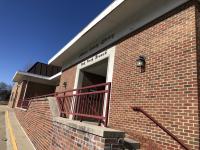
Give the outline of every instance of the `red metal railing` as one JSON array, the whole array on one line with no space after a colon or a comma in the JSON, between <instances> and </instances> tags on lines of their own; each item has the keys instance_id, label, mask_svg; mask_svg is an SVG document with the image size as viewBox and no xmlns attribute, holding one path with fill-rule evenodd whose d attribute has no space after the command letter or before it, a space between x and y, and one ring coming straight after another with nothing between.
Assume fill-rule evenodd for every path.
<instances>
[{"instance_id":1,"label":"red metal railing","mask_svg":"<svg viewBox=\"0 0 200 150\"><path fill-rule=\"evenodd\" d=\"M31 101L41 98L49 97L57 95L55 94L57 93L52 93L50 94L38 96L33 97L22 100L22 99L18 101L17 107L24 108L24 109L28 109L31 102Z\"/></svg>"},{"instance_id":2,"label":"red metal railing","mask_svg":"<svg viewBox=\"0 0 200 150\"><path fill-rule=\"evenodd\" d=\"M108 113L110 93L111 84L110 82L108 83L104 83L96 85L89 86L77 89L66 91L61 93L57 93L56 98L57 96L57 100L59 107L60 112L62 117L72 117L76 120L80 120L80 121L84 120L91 121L98 121L100 126L101 123L103 123L105 127L107 124Z\"/></svg>"},{"instance_id":3,"label":"red metal railing","mask_svg":"<svg viewBox=\"0 0 200 150\"><path fill-rule=\"evenodd\" d=\"M100 126L101 122L102 123L106 126L107 126L108 114L109 106L110 94L111 84L109 81L108 83L104 83L85 87L81 88L64 91L45 95L28 98L23 100L19 100L17 106L26 109L30 108L29 107L31 102L38 99L51 96L56 97L58 104L60 112L60 116L63 117L67 117L69 118L70 116L74 119L82 121L84 120L91 121L98 121Z\"/></svg>"},{"instance_id":4,"label":"red metal railing","mask_svg":"<svg viewBox=\"0 0 200 150\"><path fill-rule=\"evenodd\" d=\"M190 150L185 144L172 133L161 124L150 115L145 111L141 108L139 107L131 107L134 111L141 112L142 113L151 120L165 132L172 138L177 142L186 150Z\"/></svg>"}]
</instances>

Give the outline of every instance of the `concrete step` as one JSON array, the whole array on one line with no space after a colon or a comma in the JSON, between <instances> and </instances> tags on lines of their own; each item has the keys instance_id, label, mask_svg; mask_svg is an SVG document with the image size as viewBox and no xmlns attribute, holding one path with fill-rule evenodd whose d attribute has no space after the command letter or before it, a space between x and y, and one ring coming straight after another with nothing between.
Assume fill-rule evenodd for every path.
<instances>
[{"instance_id":1,"label":"concrete step","mask_svg":"<svg viewBox=\"0 0 200 150\"><path fill-rule=\"evenodd\" d=\"M134 140L129 138L125 138L124 141L124 146L125 150L139 150L140 148L140 143Z\"/></svg>"}]
</instances>

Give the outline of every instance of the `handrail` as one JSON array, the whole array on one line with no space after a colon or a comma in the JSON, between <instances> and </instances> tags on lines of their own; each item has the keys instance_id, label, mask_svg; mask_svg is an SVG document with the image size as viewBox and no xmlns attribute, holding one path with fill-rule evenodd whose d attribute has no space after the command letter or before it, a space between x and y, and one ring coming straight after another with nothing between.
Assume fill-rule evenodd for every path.
<instances>
[{"instance_id":1,"label":"handrail","mask_svg":"<svg viewBox=\"0 0 200 150\"><path fill-rule=\"evenodd\" d=\"M55 96L56 93L50 93L52 94L48 94L39 96L31 97L24 100L31 100L35 99L48 97L53 96Z\"/></svg>"},{"instance_id":2,"label":"handrail","mask_svg":"<svg viewBox=\"0 0 200 150\"><path fill-rule=\"evenodd\" d=\"M167 129L160 123L156 120L149 114L141 108L139 107L131 107L133 110L134 111L140 112L144 114L145 116L151 120L165 132L172 138L177 142L186 150L190 150L185 144L172 133Z\"/></svg>"},{"instance_id":3,"label":"handrail","mask_svg":"<svg viewBox=\"0 0 200 150\"><path fill-rule=\"evenodd\" d=\"M61 116L68 117L70 117L71 114L75 119L79 119L81 121L85 118L96 119L99 123L100 126L102 122L105 127L107 126L108 114L108 112L110 96L111 82L106 82L108 83L103 83L95 85L80 88L66 91L61 95L60 94L60 93L55 96L57 99L59 109Z\"/></svg>"},{"instance_id":4,"label":"handrail","mask_svg":"<svg viewBox=\"0 0 200 150\"><path fill-rule=\"evenodd\" d=\"M71 92L78 91L90 88L94 88L99 87L104 85L105 86L110 84L112 82L105 82L107 83L102 83L94 85L82 87L83 88L72 89L60 92L57 92L44 95L36 96L27 98L23 100L20 101L26 101L35 99L48 97L53 96L57 96L57 95L66 93Z\"/></svg>"},{"instance_id":5,"label":"handrail","mask_svg":"<svg viewBox=\"0 0 200 150\"><path fill-rule=\"evenodd\" d=\"M54 93L56 94L59 95L57 94L62 94L76 91L80 91L86 89L99 87L104 86L111 84L111 82L105 82L107 83L102 83L89 86L82 87L80 88L67 90L60 92Z\"/></svg>"},{"instance_id":6,"label":"handrail","mask_svg":"<svg viewBox=\"0 0 200 150\"><path fill-rule=\"evenodd\" d=\"M51 97L49 96L55 97L59 105L59 110L62 116L64 114L66 118L67 115L71 115L75 117L80 117L82 121L83 117L87 118L91 118L99 120L99 126L101 122L102 123L106 126L107 126L109 106L110 97L111 83L112 82L105 82L107 83L102 83L94 85L82 87L80 88L67 90L60 92L50 93L50 94L31 97L24 99L20 99L17 106L26 109L28 109L32 101L38 101L38 99L42 98ZM104 87L104 89L100 90L92 90L100 87ZM71 102L73 103L77 102L77 106L71 106ZM91 97L87 99L86 96L91 95ZM105 114L103 113L105 108ZM106 103L105 105L104 100L104 98ZM91 91L88 89L92 89ZM85 103L82 102L85 101Z\"/></svg>"},{"instance_id":7,"label":"handrail","mask_svg":"<svg viewBox=\"0 0 200 150\"><path fill-rule=\"evenodd\" d=\"M36 99L44 98L53 96L54 97L56 93L52 93L50 94L49 94L38 96L28 98L24 99L20 99L18 102L17 106L20 107L24 108L22 107L24 107L23 104L24 103L28 102L27 103L25 107L25 109L29 109L28 108L31 102L35 100Z\"/></svg>"}]
</instances>

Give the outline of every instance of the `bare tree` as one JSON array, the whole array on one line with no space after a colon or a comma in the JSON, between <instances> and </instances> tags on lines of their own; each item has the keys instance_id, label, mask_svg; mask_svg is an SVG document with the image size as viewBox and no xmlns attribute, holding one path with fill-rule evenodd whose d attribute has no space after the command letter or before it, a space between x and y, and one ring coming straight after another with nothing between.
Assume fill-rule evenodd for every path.
<instances>
[{"instance_id":1,"label":"bare tree","mask_svg":"<svg viewBox=\"0 0 200 150\"><path fill-rule=\"evenodd\" d=\"M12 86L7 84L3 82L0 82L0 100L5 100L3 101L8 100L9 100L9 99L11 92Z\"/></svg>"},{"instance_id":2,"label":"bare tree","mask_svg":"<svg viewBox=\"0 0 200 150\"><path fill-rule=\"evenodd\" d=\"M0 90L3 90L7 88L7 84L3 82L0 82Z\"/></svg>"}]
</instances>

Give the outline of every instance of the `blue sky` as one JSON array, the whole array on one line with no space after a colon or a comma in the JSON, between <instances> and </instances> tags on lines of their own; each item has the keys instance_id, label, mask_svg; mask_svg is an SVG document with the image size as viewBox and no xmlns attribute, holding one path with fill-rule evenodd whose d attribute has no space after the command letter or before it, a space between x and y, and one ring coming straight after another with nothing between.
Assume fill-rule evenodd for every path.
<instances>
[{"instance_id":1,"label":"blue sky","mask_svg":"<svg viewBox=\"0 0 200 150\"><path fill-rule=\"evenodd\" d=\"M23 70L26 66L38 61L46 62L45 63L69 41L83 28L114 0L0 0L0 82L2 81L11 84L12 82L12 78L16 70Z\"/></svg>"}]
</instances>

